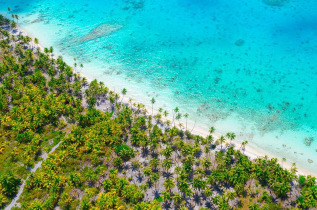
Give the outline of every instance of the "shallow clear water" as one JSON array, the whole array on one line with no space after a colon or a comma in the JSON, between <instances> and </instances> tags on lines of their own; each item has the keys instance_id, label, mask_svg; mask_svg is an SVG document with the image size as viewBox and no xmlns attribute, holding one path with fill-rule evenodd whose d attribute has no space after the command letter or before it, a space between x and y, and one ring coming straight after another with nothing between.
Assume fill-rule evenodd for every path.
<instances>
[{"instance_id":1,"label":"shallow clear water","mask_svg":"<svg viewBox=\"0 0 317 210\"><path fill-rule=\"evenodd\" d=\"M79 63L84 63L85 69L77 69L89 77L104 81L109 87L119 90L126 86L131 96L148 105L151 97L155 97L157 102L154 107L163 107L171 113L172 108L179 107L182 113L189 112L191 123L204 128L214 125L219 133L233 131L237 133L239 141L248 140L250 144L280 158L285 157L290 162L296 162L298 166L317 173L317 0L300 1L296 0L253 0L249 1L233 0L229 1L211 0L172 0L168 1L156 0L97 0L93 1L75 0L40 0L0 0L0 10L5 12L8 6L16 13L20 15L19 24L33 36L38 37L44 46L54 46L55 54L62 55L71 65L75 56ZM97 38L85 36L103 23L103 30L110 34ZM305 145L305 138L316 138L310 146ZM307 163L310 158L314 163Z\"/></svg>"}]
</instances>

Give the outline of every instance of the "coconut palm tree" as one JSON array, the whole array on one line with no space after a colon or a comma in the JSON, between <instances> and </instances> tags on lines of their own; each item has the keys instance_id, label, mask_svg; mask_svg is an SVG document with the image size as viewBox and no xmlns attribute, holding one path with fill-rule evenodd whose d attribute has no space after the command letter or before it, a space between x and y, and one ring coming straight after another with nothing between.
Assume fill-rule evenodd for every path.
<instances>
[{"instance_id":1,"label":"coconut palm tree","mask_svg":"<svg viewBox=\"0 0 317 210\"><path fill-rule=\"evenodd\" d=\"M10 26L12 30L13 29L16 28L17 25L16 22L12 21Z\"/></svg>"},{"instance_id":2,"label":"coconut palm tree","mask_svg":"<svg viewBox=\"0 0 317 210\"><path fill-rule=\"evenodd\" d=\"M286 162L286 158L284 156L282 159L282 166L283 168L283 163Z\"/></svg>"},{"instance_id":3,"label":"coconut palm tree","mask_svg":"<svg viewBox=\"0 0 317 210\"><path fill-rule=\"evenodd\" d=\"M221 146L221 151L222 149L222 144L225 143L226 140L224 136L219 136L221 137L217 140L220 142Z\"/></svg>"},{"instance_id":4,"label":"coconut palm tree","mask_svg":"<svg viewBox=\"0 0 317 210\"><path fill-rule=\"evenodd\" d=\"M152 158L149 162L150 166L154 169L157 169L158 165L159 167L160 162L158 158Z\"/></svg>"},{"instance_id":5,"label":"coconut palm tree","mask_svg":"<svg viewBox=\"0 0 317 210\"><path fill-rule=\"evenodd\" d=\"M152 109L152 117L153 115L153 106L156 101L154 97L151 99Z\"/></svg>"},{"instance_id":6,"label":"coconut palm tree","mask_svg":"<svg viewBox=\"0 0 317 210\"><path fill-rule=\"evenodd\" d=\"M166 109L163 113L163 114L167 121L167 118L168 114L169 114L167 110Z\"/></svg>"},{"instance_id":7,"label":"coconut palm tree","mask_svg":"<svg viewBox=\"0 0 317 210\"><path fill-rule=\"evenodd\" d=\"M207 157L203 159L202 161L202 165L206 171L207 170L209 169L211 165L211 161L210 158Z\"/></svg>"},{"instance_id":8,"label":"coconut palm tree","mask_svg":"<svg viewBox=\"0 0 317 210\"><path fill-rule=\"evenodd\" d=\"M76 64L77 59L76 56L74 59L73 57L74 62L74 66L75 72L76 73L77 62Z\"/></svg>"},{"instance_id":9,"label":"coconut palm tree","mask_svg":"<svg viewBox=\"0 0 317 210\"><path fill-rule=\"evenodd\" d=\"M200 178L202 177L198 176L197 177L193 179L193 188L199 191L204 190L206 187L206 181Z\"/></svg>"},{"instance_id":10,"label":"coconut palm tree","mask_svg":"<svg viewBox=\"0 0 317 210\"><path fill-rule=\"evenodd\" d=\"M214 133L215 129L212 125L209 129L209 131L210 135Z\"/></svg>"},{"instance_id":11,"label":"coconut palm tree","mask_svg":"<svg viewBox=\"0 0 317 210\"><path fill-rule=\"evenodd\" d=\"M51 46L49 49L49 52L52 59L53 56L54 48Z\"/></svg>"},{"instance_id":12,"label":"coconut palm tree","mask_svg":"<svg viewBox=\"0 0 317 210\"><path fill-rule=\"evenodd\" d=\"M242 149L245 150L245 148L248 143L248 141L243 141L241 145L240 150Z\"/></svg>"},{"instance_id":13,"label":"coconut palm tree","mask_svg":"<svg viewBox=\"0 0 317 210\"><path fill-rule=\"evenodd\" d=\"M226 135L227 138L230 139L230 146L233 139L234 140L236 136L235 133L231 132L228 132Z\"/></svg>"},{"instance_id":14,"label":"coconut palm tree","mask_svg":"<svg viewBox=\"0 0 317 210\"><path fill-rule=\"evenodd\" d=\"M19 17L16 13L14 16L16 20L17 18L17 25L18 23Z\"/></svg>"},{"instance_id":15,"label":"coconut palm tree","mask_svg":"<svg viewBox=\"0 0 317 210\"><path fill-rule=\"evenodd\" d=\"M162 150L162 153L166 159L170 158L172 156L173 150L171 146L167 146L166 148Z\"/></svg>"},{"instance_id":16,"label":"coconut palm tree","mask_svg":"<svg viewBox=\"0 0 317 210\"><path fill-rule=\"evenodd\" d=\"M172 166L172 160L170 159L164 159L162 163L162 167L166 170L166 173Z\"/></svg>"},{"instance_id":17,"label":"coconut palm tree","mask_svg":"<svg viewBox=\"0 0 317 210\"><path fill-rule=\"evenodd\" d=\"M170 194L172 189L175 185L174 180L170 177L169 177L166 179L165 180L163 184L166 190L170 192Z\"/></svg>"},{"instance_id":18,"label":"coconut palm tree","mask_svg":"<svg viewBox=\"0 0 317 210\"><path fill-rule=\"evenodd\" d=\"M190 114L186 113L185 112L184 117L186 120L186 128L185 128L187 131L187 120L189 116L189 115Z\"/></svg>"},{"instance_id":19,"label":"coconut palm tree","mask_svg":"<svg viewBox=\"0 0 317 210\"><path fill-rule=\"evenodd\" d=\"M173 111L173 122L172 122L174 125L175 127L174 119L175 121L175 115L179 112L179 108L177 106Z\"/></svg>"},{"instance_id":20,"label":"coconut palm tree","mask_svg":"<svg viewBox=\"0 0 317 210\"><path fill-rule=\"evenodd\" d=\"M34 42L37 46L39 44L39 40L36 38L34 38Z\"/></svg>"},{"instance_id":21,"label":"coconut palm tree","mask_svg":"<svg viewBox=\"0 0 317 210\"><path fill-rule=\"evenodd\" d=\"M180 120L182 116L182 114L181 113L177 113L176 117L176 121L177 119L180 125ZM175 126L175 125L174 124L174 126Z\"/></svg>"},{"instance_id":22,"label":"coconut palm tree","mask_svg":"<svg viewBox=\"0 0 317 210\"><path fill-rule=\"evenodd\" d=\"M80 64L81 71L82 70L83 70L84 65L82 64Z\"/></svg>"},{"instance_id":23,"label":"coconut palm tree","mask_svg":"<svg viewBox=\"0 0 317 210\"><path fill-rule=\"evenodd\" d=\"M123 88L121 92L123 96L120 103L122 103L123 100L125 95L127 94L127 89L125 88Z\"/></svg>"},{"instance_id":24,"label":"coconut palm tree","mask_svg":"<svg viewBox=\"0 0 317 210\"><path fill-rule=\"evenodd\" d=\"M158 173L152 173L151 179L152 179L155 185L156 190L157 189L157 185L158 181L160 178L160 173L156 172Z\"/></svg>"},{"instance_id":25,"label":"coconut palm tree","mask_svg":"<svg viewBox=\"0 0 317 210\"><path fill-rule=\"evenodd\" d=\"M173 199L174 201L175 206L178 207L179 207L183 200L183 198L180 193L174 193Z\"/></svg>"},{"instance_id":26,"label":"coconut palm tree","mask_svg":"<svg viewBox=\"0 0 317 210\"><path fill-rule=\"evenodd\" d=\"M295 161L293 164L292 162L292 165L291 169L290 169L292 174L295 175L297 173L297 169Z\"/></svg>"}]
</instances>

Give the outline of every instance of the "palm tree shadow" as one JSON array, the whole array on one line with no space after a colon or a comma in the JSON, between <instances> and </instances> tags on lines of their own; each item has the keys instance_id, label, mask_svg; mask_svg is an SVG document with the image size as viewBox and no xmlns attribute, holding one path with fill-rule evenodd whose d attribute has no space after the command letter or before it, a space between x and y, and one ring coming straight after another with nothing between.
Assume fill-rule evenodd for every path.
<instances>
[{"instance_id":1,"label":"palm tree shadow","mask_svg":"<svg viewBox=\"0 0 317 210\"><path fill-rule=\"evenodd\" d=\"M194 199L195 204L200 205L201 205L201 196L197 193L196 192L193 196L193 201Z\"/></svg>"},{"instance_id":2,"label":"palm tree shadow","mask_svg":"<svg viewBox=\"0 0 317 210\"><path fill-rule=\"evenodd\" d=\"M163 206L164 209L171 209L171 202L167 201L164 201Z\"/></svg>"},{"instance_id":3,"label":"palm tree shadow","mask_svg":"<svg viewBox=\"0 0 317 210\"><path fill-rule=\"evenodd\" d=\"M172 176L172 173L168 172L163 172L163 176L164 178L168 178Z\"/></svg>"},{"instance_id":4,"label":"palm tree shadow","mask_svg":"<svg viewBox=\"0 0 317 210\"><path fill-rule=\"evenodd\" d=\"M148 156L149 155L149 151L148 148L144 147L146 148L142 148L142 156L143 158Z\"/></svg>"},{"instance_id":5,"label":"palm tree shadow","mask_svg":"<svg viewBox=\"0 0 317 210\"><path fill-rule=\"evenodd\" d=\"M213 206L211 202L209 201L208 200L205 204L205 207L209 209L213 209Z\"/></svg>"},{"instance_id":6,"label":"palm tree shadow","mask_svg":"<svg viewBox=\"0 0 317 210\"><path fill-rule=\"evenodd\" d=\"M202 154L202 151L200 149L199 151L194 154L194 155L196 158L200 158Z\"/></svg>"},{"instance_id":7,"label":"palm tree shadow","mask_svg":"<svg viewBox=\"0 0 317 210\"><path fill-rule=\"evenodd\" d=\"M151 157L154 158L158 158L158 154L156 152L152 152L154 153L151 153Z\"/></svg>"},{"instance_id":8,"label":"palm tree shadow","mask_svg":"<svg viewBox=\"0 0 317 210\"><path fill-rule=\"evenodd\" d=\"M153 183L149 180L148 179L147 184L149 189L151 189L153 187Z\"/></svg>"},{"instance_id":9,"label":"palm tree shadow","mask_svg":"<svg viewBox=\"0 0 317 210\"><path fill-rule=\"evenodd\" d=\"M138 182L141 183L142 183L143 179L142 174L140 173L138 173L137 177L136 177Z\"/></svg>"},{"instance_id":10,"label":"palm tree shadow","mask_svg":"<svg viewBox=\"0 0 317 210\"><path fill-rule=\"evenodd\" d=\"M128 164L126 164L123 166L124 170L128 171L130 167Z\"/></svg>"},{"instance_id":11,"label":"palm tree shadow","mask_svg":"<svg viewBox=\"0 0 317 210\"><path fill-rule=\"evenodd\" d=\"M211 171L212 170L209 169L205 170L205 174L208 175L212 174L211 173Z\"/></svg>"},{"instance_id":12,"label":"palm tree shadow","mask_svg":"<svg viewBox=\"0 0 317 210\"><path fill-rule=\"evenodd\" d=\"M153 193L155 198L157 198L161 196L161 193L156 189L154 189Z\"/></svg>"}]
</instances>

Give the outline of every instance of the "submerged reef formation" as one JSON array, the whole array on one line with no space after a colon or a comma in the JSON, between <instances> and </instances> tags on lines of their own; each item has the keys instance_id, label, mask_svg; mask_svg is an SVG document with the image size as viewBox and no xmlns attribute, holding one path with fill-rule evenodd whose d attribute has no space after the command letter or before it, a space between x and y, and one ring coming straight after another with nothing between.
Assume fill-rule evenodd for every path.
<instances>
[{"instance_id":1,"label":"submerged reef formation","mask_svg":"<svg viewBox=\"0 0 317 210\"><path fill-rule=\"evenodd\" d=\"M308 137L306 138L305 139L305 144L306 146L310 146L311 144L314 140L314 138L312 137Z\"/></svg>"},{"instance_id":2,"label":"submerged reef formation","mask_svg":"<svg viewBox=\"0 0 317 210\"><path fill-rule=\"evenodd\" d=\"M80 39L80 43L81 42L89 41L95 39L105 36L106 36L119 30L122 28L122 25L116 24L104 23L106 24L102 24L96 27L92 30L86 35Z\"/></svg>"},{"instance_id":3,"label":"submerged reef formation","mask_svg":"<svg viewBox=\"0 0 317 210\"><path fill-rule=\"evenodd\" d=\"M122 9L127 10L131 8L134 9L143 9L144 5L144 0L125 0L124 2L126 6Z\"/></svg>"},{"instance_id":4,"label":"submerged reef formation","mask_svg":"<svg viewBox=\"0 0 317 210\"><path fill-rule=\"evenodd\" d=\"M243 39L239 39L235 41L235 45L238 46L242 46L246 43L245 42Z\"/></svg>"},{"instance_id":5,"label":"submerged reef formation","mask_svg":"<svg viewBox=\"0 0 317 210\"><path fill-rule=\"evenodd\" d=\"M273 6L281 6L288 0L262 0L264 4L265 3L266 5Z\"/></svg>"}]
</instances>

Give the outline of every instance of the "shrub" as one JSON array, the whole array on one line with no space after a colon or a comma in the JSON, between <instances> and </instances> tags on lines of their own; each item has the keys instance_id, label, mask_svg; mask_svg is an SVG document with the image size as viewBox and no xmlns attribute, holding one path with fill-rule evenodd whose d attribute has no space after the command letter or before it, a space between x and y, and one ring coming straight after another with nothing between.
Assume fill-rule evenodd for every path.
<instances>
[{"instance_id":1,"label":"shrub","mask_svg":"<svg viewBox=\"0 0 317 210\"><path fill-rule=\"evenodd\" d=\"M123 163L122 158L118 157L116 158L115 158L113 162L115 167L120 167L122 164Z\"/></svg>"},{"instance_id":2,"label":"shrub","mask_svg":"<svg viewBox=\"0 0 317 210\"><path fill-rule=\"evenodd\" d=\"M118 156L125 160L127 160L135 156L134 150L127 145L123 144L122 145L118 145L115 150Z\"/></svg>"}]
</instances>

